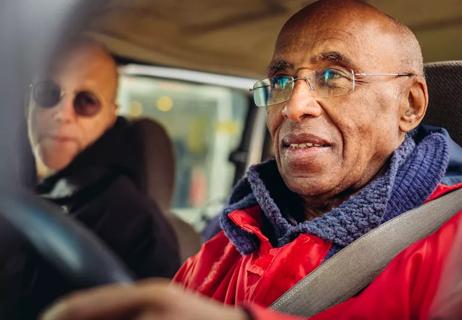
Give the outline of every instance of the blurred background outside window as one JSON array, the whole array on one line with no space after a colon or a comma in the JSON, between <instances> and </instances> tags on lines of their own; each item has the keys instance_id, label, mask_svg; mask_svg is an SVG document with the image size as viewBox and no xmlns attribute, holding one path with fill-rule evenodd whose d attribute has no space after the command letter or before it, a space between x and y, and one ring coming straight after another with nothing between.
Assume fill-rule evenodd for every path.
<instances>
[{"instance_id":1,"label":"blurred background outside window","mask_svg":"<svg viewBox=\"0 0 462 320\"><path fill-rule=\"evenodd\" d=\"M175 192L172 205L173 212L200 230L204 225L204 221L217 214L223 205L230 193L234 177L235 166L229 161L229 154L236 149L240 142L248 109L248 91L213 85L127 74L122 69L118 95L119 114L131 118L143 117L155 119L165 127L173 143L176 161Z\"/></svg>"}]
</instances>

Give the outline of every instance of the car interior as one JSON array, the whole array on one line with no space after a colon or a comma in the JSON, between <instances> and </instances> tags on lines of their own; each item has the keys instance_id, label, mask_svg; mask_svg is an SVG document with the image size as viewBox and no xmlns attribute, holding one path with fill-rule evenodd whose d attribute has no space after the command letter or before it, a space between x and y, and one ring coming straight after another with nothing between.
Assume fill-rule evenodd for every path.
<instances>
[{"instance_id":1,"label":"car interior","mask_svg":"<svg viewBox=\"0 0 462 320\"><path fill-rule=\"evenodd\" d=\"M30 77L45 65L54 44L76 32L82 32L107 46L118 62L120 75L119 114L131 118L133 138L139 145L139 168L137 183L140 189L159 206L173 226L179 242L182 262L198 251L202 242L201 233L207 223L219 213L232 187L250 165L271 157L272 153L265 125L265 110L254 106L248 90L255 79L264 77L278 30L291 14L312 1L238 0L223 2L208 0L195 1L99 0L93 2L46 0L37 3L32 0L0 1L0 66L3 71L0 77L0 178L0 232L5 235L4 243L14 242L14 237L9 238L7 229L16 228L37 251L82 288L115 282L130 282L132 278L129 271L88 232L24 189L23 180L27 159L24 155L24 101ZM425 60L425 74L429 87L430 102L424 124L445 127L455 142L462 147L462 131L460 125L462 114L462 41L462 6L456 1L411 0L404 2L371 0L367 1L412 27L421 43ZM456 181L462 181L461 168L452 167Z\"/></svg>"}]
</instances>

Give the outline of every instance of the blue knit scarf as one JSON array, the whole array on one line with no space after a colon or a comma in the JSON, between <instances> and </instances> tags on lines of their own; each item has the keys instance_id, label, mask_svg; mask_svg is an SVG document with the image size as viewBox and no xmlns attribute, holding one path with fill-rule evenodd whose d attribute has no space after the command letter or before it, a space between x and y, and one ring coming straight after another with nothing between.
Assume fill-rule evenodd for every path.
<instances>
[{"instance_id":1,"label":"blue knit scarf","mask_svg":"<svg viewBox=\"0 0 462 320\"><path fill-rule=\"evenodd\" d=\"M303 216L303 205L301 198L287 188L279 174L274 159L251 167L244 178L240 180L234 189L229 202L221 214L220 223L226 235L242 254L250 254L258 248L259 242L255 236L241 229L228 218L228 214L237 209L242 209L257 205L262 209L264 225L262 230L276 248L288 243L302 233L308 233L332 242L333 246L328 256L330 256L380 224L422 204L431 194L443 177L449 160L448 147L448 133L443 129L436 129L431 132L420 130L406 136L405 140L397 150L395 150L382 173L349 199L322 216L308 221L298 222L292 217Z\"/></svg>"}]
</instances>

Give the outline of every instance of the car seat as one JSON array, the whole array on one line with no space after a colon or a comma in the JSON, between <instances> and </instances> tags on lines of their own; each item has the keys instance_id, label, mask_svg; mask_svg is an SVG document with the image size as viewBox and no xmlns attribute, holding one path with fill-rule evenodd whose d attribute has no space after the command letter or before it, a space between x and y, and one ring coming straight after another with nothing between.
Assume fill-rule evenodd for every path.
<instances>
[{"instance_id":1,"label":"car seat","mask_svg":"<svg viewBox=\"0 0 462 320\"><path fill-rule=\"evenodd\" d=\"M196 253L199 249L202 241L200 236L191 225L187 223L172 213L171 206L174 188L175 172L175 159L172 142L163 126L159 123L151 119L143 118L132 120L134 138L140 146L140 162L138 174L135 180L139 188L151 199L156 202L171 224L175 231L179 244L181 261L185 261L190 256Z\"/></svg>"},{"instance_id":2,"label":"car seat","mask_svg":"<svg viewBox=\"0 0 462 320\"><path fill-rule=\"evenodd\" d=\"M452 138L457 144L462 145L462 131L460 125L462 117L462 60L460 61L449 61L429 63L425 64L425 76L428 84L429 96L429 104L426 115L423 123L446 128L449 132Z\"/></svg>"},{"instance_id":3,"label":"car seat","mask_svg":"<svg viewBox=\"0 0 462 320\"><path fill-rule=\"evenodd\" d=\"M450 141L449 148L450 161L447 171L443 180L444 184L453 184L462 182L462 132L460 124L462 117L462 100L461 96L462 90L462 61L444 61L425 64L425 74L428 86L429 94L429 104L426 115L423 121L424 125L430 125L442 127L447 129L453 141Z\"/></svg>"}]
</instances>

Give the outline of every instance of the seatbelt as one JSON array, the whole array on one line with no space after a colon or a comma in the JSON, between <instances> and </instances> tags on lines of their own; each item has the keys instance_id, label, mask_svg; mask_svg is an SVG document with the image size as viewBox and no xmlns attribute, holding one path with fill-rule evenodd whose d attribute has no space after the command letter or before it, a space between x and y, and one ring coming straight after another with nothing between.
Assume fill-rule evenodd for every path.
<instances>
[{"instance_id":1,"label":"seatbelt","mask_svg":"<svg viewBox=\"0 0 462 320\"><path fill-rule=\"evenodd\" d=\"M458 189L426 204L402 214L388 221L359 238L333 256L287 291L272 304L271 308L281 312L308 317L346 300L356 294L370 283L385 267L391 261L395 255L411 244L425 237L436 230L445 222L459 211L462 207L462 189Z\"/></svg>"}]
</instances>

